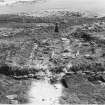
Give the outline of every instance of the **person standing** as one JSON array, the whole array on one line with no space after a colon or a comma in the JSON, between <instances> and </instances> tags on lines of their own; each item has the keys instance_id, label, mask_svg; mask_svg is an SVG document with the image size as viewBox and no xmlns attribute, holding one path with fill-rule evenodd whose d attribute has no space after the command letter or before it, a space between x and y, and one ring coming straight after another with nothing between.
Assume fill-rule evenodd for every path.
<instances>
[{"instance_id":1,"label":"person standing","mask_svg":"<svg viewBox=\"0 0 105 105\"><path fill-rule=\"evenodd\" d=\"M55 33L59 33L59 29L58 24L57 22L55 25Z\"/></svg>"},{"instance_id":2,"label":"person standing","mask_svg":"<svg viewBox=\"0 0 105 105\"><path fill-rule=\"evenodd\" d=\"M55 23L54 28L54 38L59 38L60 36L59 31L59 27L58 23Z\"/></svg>"}]
</instances>

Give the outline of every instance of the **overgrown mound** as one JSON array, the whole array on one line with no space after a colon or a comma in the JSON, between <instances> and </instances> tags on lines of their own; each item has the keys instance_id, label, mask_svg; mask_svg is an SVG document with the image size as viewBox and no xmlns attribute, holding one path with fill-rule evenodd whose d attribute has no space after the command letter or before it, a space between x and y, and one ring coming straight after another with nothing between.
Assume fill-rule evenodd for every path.
<instances>
[{"instance_id":1,"label":"overgrown mound","mask_svg":"<svg viewBox=\"0 0 105 105\"><path fill-rule=\"evenodd\" d=\"M93 63L89 64L82 64L78 65L80 64L72 66L70 69L70 71L77 72L82 71L83 72L87 72L87 71L96 73L100 72L104 72L105 70L105 66L100 63Z\"/></svg>"},{"instance_id":2,"label":"overgrown mound","mask_svg":"<svg viewBox=\"0 0 105 105\"><path fill-rule=\"evenodd\" d=\"M93 39L91 35L88 33L84 31L79 28L78 28L73 32L71 34L74 38L79 39L84 41L88 41L88 42L92 40Z\"/></svg>"},{"instance_id":3,"label":"overgrown mound","mask_svg":"<svg viewBox=\"0 0 105 105\"><path fill-rule=\"evenodd\" d=\"M39 70L32 68L28 69L30 68L25 68L13 67L9 66L5 64L6 65L2 65L0 68L0 74L2 74L7 76L12 77L15 79L24 79L33 78L37 78L36 74L37 74Z\"/></svg>"}]
</instances>

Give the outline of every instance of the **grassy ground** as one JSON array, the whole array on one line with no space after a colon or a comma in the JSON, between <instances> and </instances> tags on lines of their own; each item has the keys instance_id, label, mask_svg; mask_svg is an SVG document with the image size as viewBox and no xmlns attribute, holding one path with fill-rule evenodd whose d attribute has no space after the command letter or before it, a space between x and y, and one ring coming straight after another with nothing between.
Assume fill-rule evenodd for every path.
<instances>
[{"instance_id":1,"label":"grassy ground","mask_svg":"<svg viewBox=\"0 0 105 105\"><path fill-rule=\"evenodd\" d=\"M29 80L23 80L21 81L15 80L11 78L4 75L0 75L0 85L1 83L0 88L0 103L3 104L24 104L28 102L27 92L29 88L30 84L31 86L31 81Z\"/></svg>"},{"instance_id":2,"label":"grassy ground","mask_svg":"<svg viewBox=\"0 0 105 105\"><path fill-rule=\"evenodd\" d=\"M26 24L17 23L15 28L18 29L19 25L21 28L18 33L14 31L13 30L13 35L7 33L11 30L6 30L7 37L2 35L0 37L0 66L1 66L6 63L10 66L13 66L18 68L18 70L23 70L23 68L30 70L29 68L34 68L40 70L39 74L42 75L46 73L51 77L58 77L56 78L52 78L56 81L60 79L61 72L65 72L64 70L66 69L66 72L75 72L73 73L81 72L85 72L87 71L96 73L101 72L103 73L105 70L105 53L104 30L103 32L89 33L79 30L76 29L79 27L83 27L79 24L73 24L72 27L69 25L63 29L61 27L59 34L54 33L53 31L54 27L38 26L36 24L28 23L29 28L24 27L22 27L27 25ZM104 98L102 98L102 91L104 91L104 87L99 83L99 84L100 85L94 84L90 81L86 81L88 78L92 77L92 74L89 75L85 73L85 81L83 79L83 85L81 82L76 86L71 83L68 84L73 86L69 86L69 89L64 89L64 91L69 91L69 96L67 93L65 97L67 98L63 100L61 100L61 104L64 103L72 103L93 103L97 102L101 103L105 103ZM16 103L28 103L27 92L31 84L31 80L30 79L26 80L16 80L10 77L0 74L0 85L1 83L0 90L0 103L5 103L3 104L11 103L15 104ZM101 92L97 95L92 95L90 94L92 90L96 89ZM73 93L70 97L71 92L70 92L73 88L78 93ZM10 23L10 25L13 29L14 24ZM3 26L8 29L7 24ZM86 92L86 88L90 93ZM80 99L84 99L82 100L84 101L80 102ZM100 86L102 90L99 89L99 86ZM79 81L79 79L76 79L77 80ZM89 99L92 98L93 100ZM81 89L83 88L84 90Z\"/></svg>"}]
</instances>

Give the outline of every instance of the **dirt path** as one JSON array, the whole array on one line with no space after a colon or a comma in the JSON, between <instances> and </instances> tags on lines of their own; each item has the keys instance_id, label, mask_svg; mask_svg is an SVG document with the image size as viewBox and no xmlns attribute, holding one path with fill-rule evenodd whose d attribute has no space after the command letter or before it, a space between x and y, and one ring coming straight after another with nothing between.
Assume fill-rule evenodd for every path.
<instances>
[{"instance_id":1,"label":"dirt path","mask_svg":"<svg viewBox=\"0 0 105 105\"><path fill-rule=\"evenodd\" d=\"M61 105L59 103L59 99L62 94L62 85L60 83L53 85L50 84L50 82L49 84L47 80L42 80L44 81L33 81L31 86L31 90L30 88L28 95L29 93L29 98L30 104L39 105Z\"/></svg>"}]
</instances>

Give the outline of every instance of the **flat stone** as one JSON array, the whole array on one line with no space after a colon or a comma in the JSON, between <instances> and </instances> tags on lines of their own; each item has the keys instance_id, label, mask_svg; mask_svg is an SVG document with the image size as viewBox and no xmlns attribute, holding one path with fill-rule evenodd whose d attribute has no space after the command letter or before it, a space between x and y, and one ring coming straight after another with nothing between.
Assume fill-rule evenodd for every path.
<instances>
[{"instance_id":1,"label":"flat stone","mask_svg":"<svg viewBox=\"0 0 105 105\"><path fill-rule=\"evenodd\" d=\"M6 96L7 98L12 100L13 99L17 98L17 95L15 94L13 95L8 95Z\"/></svg>"}]
</instances>

